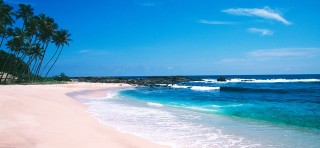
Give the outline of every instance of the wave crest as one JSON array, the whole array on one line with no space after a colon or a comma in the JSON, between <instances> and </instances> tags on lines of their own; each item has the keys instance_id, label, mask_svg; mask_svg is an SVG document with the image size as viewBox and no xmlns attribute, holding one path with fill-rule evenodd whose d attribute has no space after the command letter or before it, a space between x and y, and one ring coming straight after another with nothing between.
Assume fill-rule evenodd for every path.
<instances>
[{"instance_id":1,"label":"wave crest","mask_svg":"<svg viewBox=\"0 0 320 148\"><path fill-rule=\"evenodd\" d=\"M173 88L177 88L181 89L180 88L184 89L188 89L188 88L192 90L199 91L209 91L218 90L221 88L219 87L215 87L201 86L188 86L182 85L172 84L174 85L169 85L167 86Z\"/></svg>"},{"instance_id":2,"label":"wave crest","mask_svg":"<svg viewBox=\"0 0 320 148\"><path fill-rule=\"evenodd\" d=\"M186 86L174 84L172 85L173 84L169 85L168 86L168 87L175 88L189 88L191 86Z\"/></svg>"},{"instance_id":3,"label":"wave crest","mask_svg":"<svg viewBox=\"0 0 320 148\"><path fill-rule=\"evenodd\" d=\"M233 83L237 83L241 82L246 83L282 83L299 82L320 82L320 79L245 79L235 78L233 79L228 79L225 81L218 81L215 79L203 79L203 81L194 81L196 82L213 83L229 83L227 82Z\"/></svg>"},{"instance_id":4,"label":"wave crest","mask_svg":"<svg viewBox=\"0 0 320 148\"><path fill-rule=\"evenodd\" d=\"M193 86L189 89L199 91L209 91L218 90L221 88L219 87L214 87L200 86Z\"/></svg>"},{"instance_id":5,"label":"wave crest","mask_svg":"<svg viewBox=\"0 0 320 148\"><path fill-rule=\"evenodd\" d=\"M164 105L163 104L151 102L147 102L147 105L150 106L159 107L163 107Z\"/></svg>"}]
</instances>

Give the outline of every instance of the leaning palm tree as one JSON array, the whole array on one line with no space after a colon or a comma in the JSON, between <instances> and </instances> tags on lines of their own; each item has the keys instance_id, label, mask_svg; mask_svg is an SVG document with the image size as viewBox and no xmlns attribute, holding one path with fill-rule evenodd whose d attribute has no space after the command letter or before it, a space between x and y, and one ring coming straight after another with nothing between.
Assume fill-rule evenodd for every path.
<instances>
[{"instance_id":1,"label":"leaning palm tree","mask_svg":"<svg viewBox=\"0 0 320 148\"><path fill-rule=\"evenodd\" d=\"M47 75L58 60L65 45L69 45L68 42L72 40L70 40L70 34L65 30L58 30L58 26L55 22L54 19L44 14L34 16L33 8L30 5L20 4L19 3L17 11L13 12L13 7L5 4L3 0L0 0L0 50L4 50L11 56L6 56L6 61L2 57L3 64L1 61L0 65L3 67L0 70L0 81L4 76L4 72L9 73L19 79L19 81L26 80L33 80L40 76L40 70L43 68L43 72L52 63L53 63L50 68L46 74ZM57 47L55 52L48 62L44 67L42 65L45 60L47 51L48 47L51 43L55 43ZM3 44L6 48L1 48ZM20 22L15 24L15 21ZM23 69L19 67L24 67ZM15 16L15 19L12 17ZM19 63L21 64L14 64Z\"/></svg>"},{"instance_id":2,"label":"leaning palm tree","mask_svg":"<svg viewBox=\"0 0 320 148\"><path fill-rule=\"evenodd\" d=\"M36 70L36 68L39 63L40 60L44 53L44 49L42 48L40 44L35 44L35 46L32 46L32 59L30 63L29 64L30 70L32 74L32 78L30 73L28 74L29 78L30 79L34 80L37 76L35 75L36 73L37 68Z\"/></svg>"},{"instance_id":3,"label":"leaning palm tree","mask_svg":"<svg viewBox=\"0 0 320 148\"><path fill-rule=\"evenodd\" d=\"M39 77L40 70L44 59L46 54L49 43L51 42L54 35L54 31L58 28L58 25L55 23L53 18L49 17L44 14L42 14L38 17L40 18L39 21L39 40L40 40L42 44L42 48L44 49L44 53L40 60L39 64L36 71L36 75L38 75Z\"/></svg>"},{"instance_id":4,"label":"leaning palm tree","mask_svg":"<svg viewBox=\"0 0 320 148\"><path fill-rule=\"evenodd\" d=\"M39 18L38 16L34 16L32 17L27 21L25 25L26 27L25 29L27 37L30 39L30 45L33 44L37 43L39 35Z\"/></svg>"},{"instance_id":5,"label":"leaning palm tree","mask_svg":"<svg viewBox=\"0 0 320 148\"><path fill-rule=\"evenodd\" d=\"M60 50L57 57L54 62L49 69L46 74L45 76L46 78L53 67L55 65L61 54L65 45L69 46L69 42L73 40L70 39L71 34L66 30L61 29L61 30L56 31L54 36L53 37L53 41L57 47L57 51L60 47Z\"/></svg>"}]
</instances>

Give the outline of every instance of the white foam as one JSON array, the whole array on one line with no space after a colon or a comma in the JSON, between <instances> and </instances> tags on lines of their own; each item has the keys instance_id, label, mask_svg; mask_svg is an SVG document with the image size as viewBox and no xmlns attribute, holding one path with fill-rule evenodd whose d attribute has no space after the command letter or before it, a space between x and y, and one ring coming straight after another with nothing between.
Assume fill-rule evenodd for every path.
<instances>
[{"instance_id":1,"label":"white foam","mask_svg":"<svg viewBox=\"0 0 320 148\"><path fill-rule=\"evenodd\" d=\"M118 99L114 99L98 100L94 99L80 100L88 105L90 113L91 113L102 122L108 125L116 128L121 131L133 134L160 144L169 145L175 148L199 148L228 147L250 148L257 147L275 147L280 145L282 147L303 147L306 142L309 146L313 141L314 147L319 145L319 138L318 133L314 136L309 133L305 133L297 132L291 128L287 130L259 122L253 121L244 121L232 118L226 118L221 116L209 115L167 107L149 107L147 102L135 101L133 99L121 98L120 95ZM202 108L191 106L190 110L199 110L206 111L206 108ZM236 106L241 104L229 104Z\"/></svg>"},{"instance_id":2,"label":"white foam","mask_svg":"<svg viewBox=\"0 0 320 148\"><path fill-rule=\"evenodd\" d=\"M168 86L168 84L155 84L158 86Z\"/></svg>"},{"instance_id":3,"label":"white foam","mask_svg":"<svg viewBox=\"0 0 320 148\"><path fill-rule=\"evenodd\" d=\"M188 88L191 86L186 86L174 84L172 85L172 84L167 86L170 86L168 87L175 88L185 88L183 89Z\"/></svg>"},{"instance_id":4,"label":"white foam","mask_svg":"<svg viewBox=\"0 0 320 148\"><path fill-rule=\"evenodd\" d=\"M229 83L227 82L234 83L240 83L238 82L247 83L281 83L298 82L320 82L320 79L246 79L234 78L232 79L228 79L225 81L218 81L215 79L203 79L203 81L193 81L195 82L212 83Z\"/></svg>"},{"instance_id":5,"label":"white foam","mask_svg":"<svg viewBox=\"0 0 320 148\"><path fill-rule=\"evenodd\" d=\"M149 102L147 102L147 105L152 106L159 107L163 107L164 105L159 103Z\"/></svg>"},{"instance_id":6,"label":"white foam","mask_svg":"<svg viewBox=\"0 0 320 148\"><path fill-rule=\"evenodd\" d=\"M296 82L320 82L320 79L269 79L265 80L254 80L251 82L256 83L279 83L283 82L281 83ZM249 80L248 82L250 82Z\"/></svg>"},{"instance_id":7,"label":"white foam","mask_svg":"<svg viewBox=\"0 0 320 148\"><path fill-rule=\"evenodd\" d=\"M217 108L221 108L223 106L217 105L211 105L212 107Z\"/></svg>"},{"instance_id":8,"label":"white foam","mask_svg":"<svg viewBox=\"0 0 320 148\"><path fill-rule=\"evenodd\" d=\"M226 107L234 107L245 106L242 104L233 104L229 105L224 106Z\"/></svg>"},{"instance_id":9,"label":"white foam","mask_svg":"<svg viewBox=\"0 0 320 148\"><path fill-rule=\"evenodd\" d=\"M204 108L195 106L186 106L188 107L184 107L184 108L196 111L210 112L217 112L217 110Z\"/></svg>"},{"instance_id":10,"label":"white foam","mask_svg":"<svg viewBox=\"0 0 320 148\"><path fill-rule=\"evenodd\" d=\"M107 92L106 96L105 96L100 99L111 99L116 98L117 95L118 97L118 92L114 91L115 92L111 91L113 92L109 91L111 92Z\"/></svg>"},{"instance_id":11,"label":"white foam","mask_svg":"<svg viewBox=\"0 0 320 148\"><path fill-rule=\"evenodd\" d=\"M175 84L171 85L167 85L172 88L185 89L190 88L191 90L200 91L209 91L218 90L221 88L219 87L215 87L201 86L190 86L180 85Z\"/></svg>"},{"instance_id":12,"label":"white foam","mask_svg":"<svg viewBox=\"0 0 320 148\"><path fill-rule=\"evenodd\" d=\"M228 147L232 146L235 147L249 146L255 144L242 137L234 135L229 135L214 127L213 126L209 127L202 125L203 118L198 115L182 114L175 112L166 111L164 108L153 108L141 106L136 106L132 104L126 104L128 100L124 100L121 103L121 100L108 100L104 101L98 100L90 100L89 106L90 112L104 123L116 128L121 131L133 134L160 144L169 145L175 148L196 148L201 147L206 148L219 147L223 146ZM196 120L199 122L195 123L186 120ZM200 110L196 106L189 109ZM151 101L147 104L153 104Z\"/></svg>"},{"instance_id":13,"label":"white foam","mask_svg":"<svg viewBox=\"0 0 320 148\"><path fill-rule=\"evenodd\" d=\"M229 107L236 107L243 106L243 104L232 104L228 105L210 105L214 108L218 108Z\"/></svg>"},{"instance_id":14,"label":"white foam","mask_svg":"<svg viewBox=\"0 0 320 148\"><path fill-rule=\"evenodd\" d=\"M85 94L84 95L82 94L78 94L74 96L76 99L83 100L90 99L101 100L114 99L118 98L118 91L107 91L105 95L106 96L101 97L89 96Z\"/></svg>"},{"instance_id":15,"label":"white foam","mask_svg":"<svg viewBox=\"0 0 320 148\"><path fill-rule=\"evenodd\" d=\"M221 88L219 87L214 87L200 86L193 86L189 89L199 91L209 91L218 90Z\"/></svg>"}]
</instances>

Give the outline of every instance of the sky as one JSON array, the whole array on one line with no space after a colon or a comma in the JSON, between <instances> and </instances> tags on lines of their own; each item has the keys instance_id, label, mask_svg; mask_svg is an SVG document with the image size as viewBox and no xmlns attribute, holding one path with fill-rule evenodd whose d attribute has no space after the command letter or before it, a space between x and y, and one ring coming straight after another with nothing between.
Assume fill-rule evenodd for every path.
<instances>
[{"instance_id":1,"label":"sky","mask_svg":"<svg viewBox=\"0 0 320 148\"><path fill-rule=\"evenodd\" d=\"M68 30L72 33L70 46L65 48L61 57L52 71L52 76L63 72L70 76L151 76L174 75L220 75L273 74L320 74L320 1L316 0L303 1L299 0L243 0L239 1L229 0L104 0L3 0L12 6L22 3L32 4L36 14L44 13L54 18L61 28ZM54 51L54 44L50 48Z\"/></svg>"}]
</instances>

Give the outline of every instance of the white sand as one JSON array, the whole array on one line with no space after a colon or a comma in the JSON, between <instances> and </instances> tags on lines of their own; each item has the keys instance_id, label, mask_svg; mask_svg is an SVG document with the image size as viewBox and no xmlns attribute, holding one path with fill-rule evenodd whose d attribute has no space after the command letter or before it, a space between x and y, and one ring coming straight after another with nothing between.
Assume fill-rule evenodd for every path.
<instances>
[{"instance_id":1,"label":"white sand","mask_svg":"<svg viewBox=\"0 0 320 148\"><path fill-rule=\"evenodd\" d=\"M150 148L165 147L132 135L120 132L113 128L107 126L101 123L87 112L87 107L74 99L67 96L66 94L72 92L84 90L103 90L86 95L99 96L106 95L105 89L118 89L131 86L124 84L120 87L119 84L78 83L73 84L45 85L12 85L0 86L0 148L14 148L18 147L27 148L31 147L60 148L68 147L69 148Z\"/></svg>"}]
</instances>

